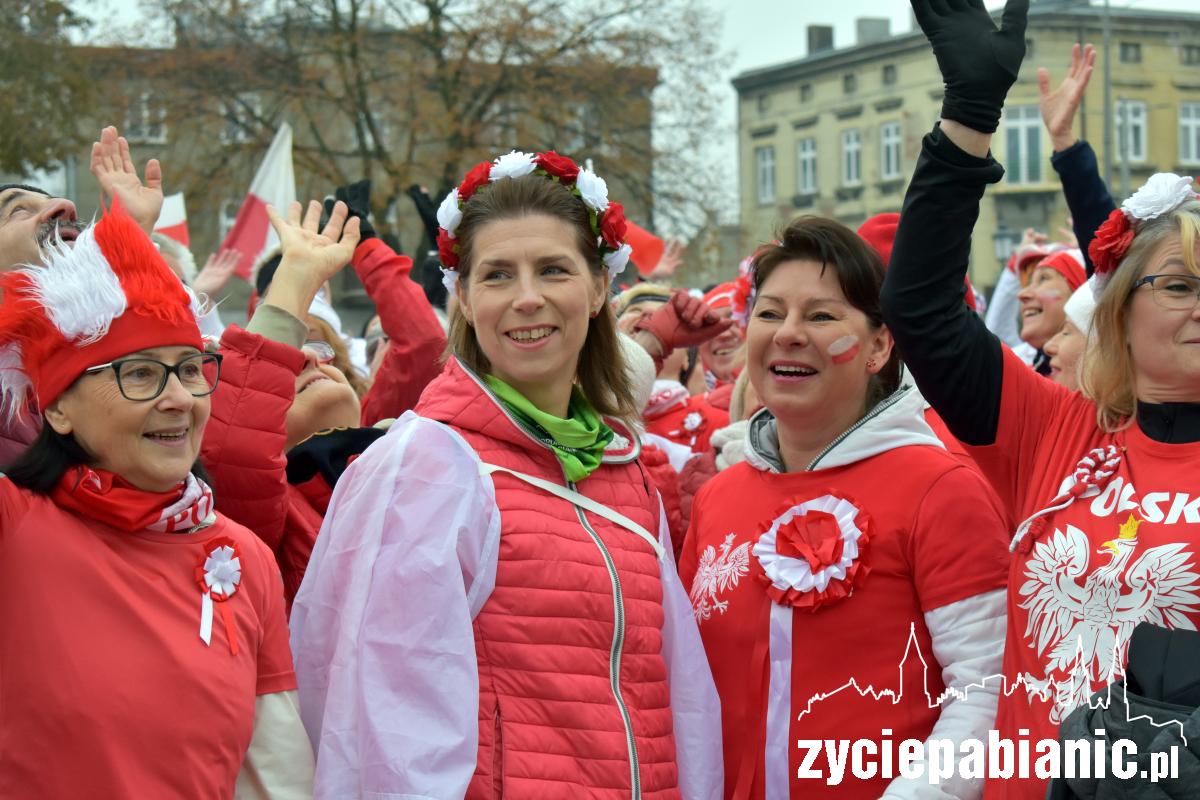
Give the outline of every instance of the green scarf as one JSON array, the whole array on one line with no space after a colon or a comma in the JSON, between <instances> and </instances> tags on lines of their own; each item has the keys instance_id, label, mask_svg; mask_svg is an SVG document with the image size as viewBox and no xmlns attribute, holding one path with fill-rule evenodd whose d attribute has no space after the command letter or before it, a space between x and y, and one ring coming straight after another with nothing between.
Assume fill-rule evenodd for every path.
<instances>
[{"instance_id":1,"label":"green scarf","mask_svg":"<svg viewBox=\"0 0 1200 800\"><path fill-rule=\"evenodd\" d=\"M494 376L486 375L484 380L506 408L528 432L538 440L551 448L562 465L568 481L577 482L587 477L600 465L605 447L612 441L615 432L603 422L600 416L577 387L573 387L569 403L567 419L558 418L539 409L518 391Z\"/></svg>"}]
</instances>

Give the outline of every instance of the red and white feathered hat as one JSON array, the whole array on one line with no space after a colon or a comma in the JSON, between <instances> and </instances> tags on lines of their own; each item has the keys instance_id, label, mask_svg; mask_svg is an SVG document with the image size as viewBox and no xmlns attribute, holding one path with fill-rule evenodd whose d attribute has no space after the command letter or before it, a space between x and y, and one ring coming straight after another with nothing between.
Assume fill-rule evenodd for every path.
<instances>
[{"instance_id":1,"label":"red and white feathered hat","mask_svg":"<svg viewBox=\"0 0 1200 800\"><path fill-rule=\"evenodd\" d=\"M59 239L42 251L43 264L0 275L0 416L10 419L25 412L33 401L43 409L61 395L85 370L146 348L166 346L204 346L197 322L202 312L196 296L175 276L149 238L126 212L115 205L99 222L82 232L72 247Z\"/></svg>"}]
</instances>

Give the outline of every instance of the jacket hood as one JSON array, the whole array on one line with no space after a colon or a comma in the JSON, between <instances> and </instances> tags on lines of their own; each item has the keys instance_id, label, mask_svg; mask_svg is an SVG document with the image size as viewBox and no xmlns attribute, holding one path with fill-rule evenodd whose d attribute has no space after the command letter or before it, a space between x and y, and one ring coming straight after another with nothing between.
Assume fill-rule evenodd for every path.
<instances>
[{"instance_id":1,"label":"jacket hood","mask_svg":"<svg viewBox=\"0 0 1200 800\"><path fill-rule=\"evenodd\" d=\"M441 373L424 390L414 411L420 416L450 425L460 430L479 433L520 449L552 455L554 450L517 421L478 375L452 355ZM602 463L627 463L638 459L642 446L635 432L617 420L605 416L604 421L614 432L614 438L605 451Z\"/></svg>"},{"instance_id":2,"label":"jacket hood","mask_svg":"<svg viewBox=\"0 0 1200 800\"><path fill-rule=\"evenodd\" d=\"M944 446L924 419L925 401L911 382L904 381L896 391L873 407L864 417L836 438L805 467L804 472L848 465L900 447L915 445ZM764 407L750 418L746 434L746 462L759 470L781 473L785 471L779 451L778 422L769 410Z\"/></svg>"}]
</instances>

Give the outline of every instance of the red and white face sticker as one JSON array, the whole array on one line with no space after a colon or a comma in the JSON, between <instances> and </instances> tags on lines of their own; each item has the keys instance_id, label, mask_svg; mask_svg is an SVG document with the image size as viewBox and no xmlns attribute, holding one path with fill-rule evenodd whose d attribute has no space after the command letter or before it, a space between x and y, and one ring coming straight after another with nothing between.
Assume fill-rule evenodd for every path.
<instances>
[{"instance_id":1,"label":"red and white face sticker","mask_svg":"<svg viewBox=\"0 0 1200 800\"><path fill-rule=\"evenodd\" d=\"M843 364L852 361L858 354L860 350L860 342L858 337L853 334L848 334L833 341L828 348L828 352L834 364Z\"/></svg>"}]
</instances>

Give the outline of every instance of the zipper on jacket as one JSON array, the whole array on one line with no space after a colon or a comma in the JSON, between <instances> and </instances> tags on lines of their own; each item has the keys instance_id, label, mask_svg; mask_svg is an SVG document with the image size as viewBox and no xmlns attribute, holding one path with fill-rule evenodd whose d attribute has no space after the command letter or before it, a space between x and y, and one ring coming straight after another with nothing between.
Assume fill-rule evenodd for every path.
<instances>
[{"instance_id":1,"label":"zipper on jacket","mask_svg":"<svg viewBox=\"0 0 1200 800\"><path fill-rule=\"evenodd\" d=\"M627 747L630 761L632 794L633 800L640 800L642 795L641 788L639 761L632 726L631 717L620 690L620 665L625 633L625 616L622 591L618 573L611 554L597 533L588 522L581 507L573 506L583 527L598 547L607 568L613 589L614 609L614 628L610 656L610 683L617 706L625 728ZM568 480L567 485L573 491L577 491L575 483Z\"/></svg>"},{"instance_id":2,"label":"zipper on jacket","mask_svg":"<svg viewBox=\"0 0 1200 800\"><path fill-rule=\"evenodd\" d=\"M912 387L906 386L901 386L887 398L880 402L857 422L837 437L819 453L806 467L805 471L813 471L819 462L843 441L855 431L896 403Z\"/></svg>"}]
</instances>

